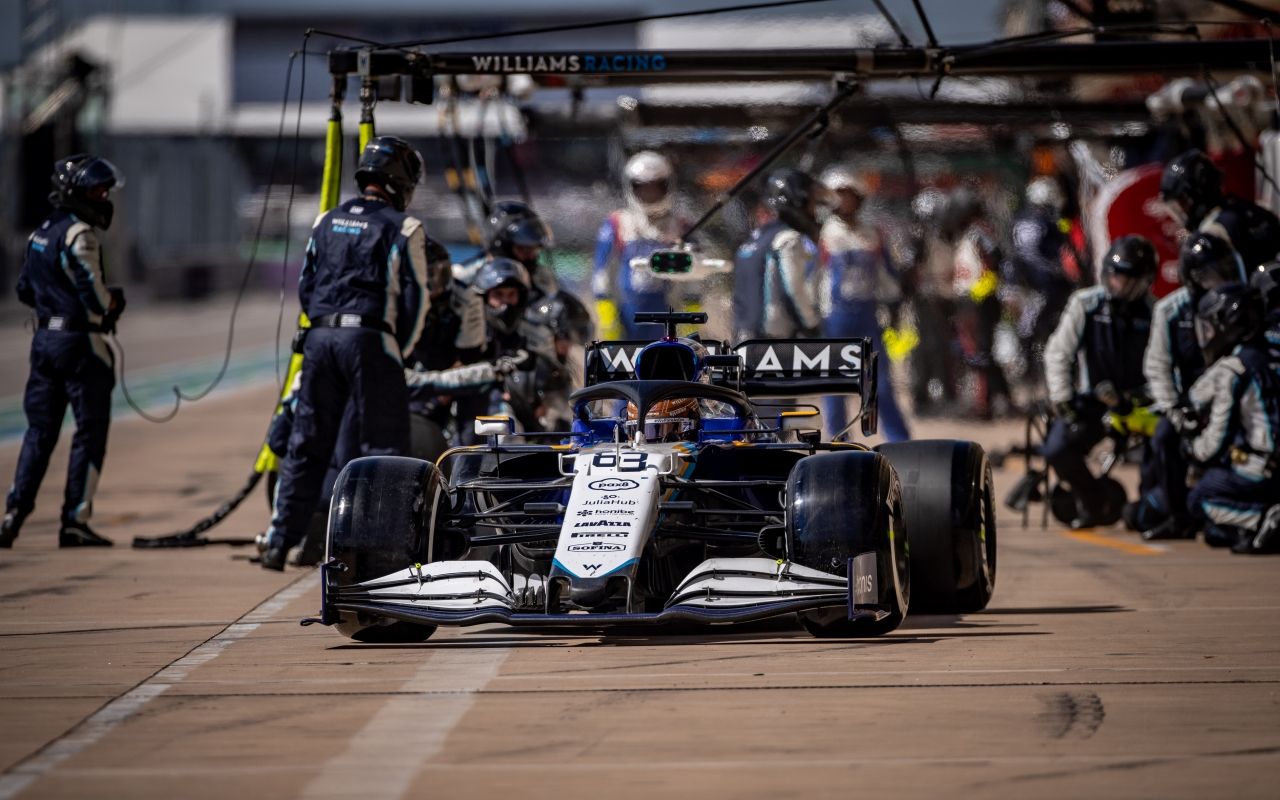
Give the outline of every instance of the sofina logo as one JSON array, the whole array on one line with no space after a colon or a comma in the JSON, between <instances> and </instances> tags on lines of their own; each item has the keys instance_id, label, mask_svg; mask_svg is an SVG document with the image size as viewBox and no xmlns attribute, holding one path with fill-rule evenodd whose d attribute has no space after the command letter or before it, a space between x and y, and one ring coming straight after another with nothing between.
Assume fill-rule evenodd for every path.
<instances>
[{"instance_id":1,"label":"sofina logo","mask_svg":"<svg viewBox=\"0 0 1280 800\"><path fill-rule=\"evenodd\" d=\"M572 552L614 552L626 550L624 545L604 542L590 542L592 543L570 545L567 549Z\"/></svg>"},{"instance_id":2,"label":"sofina logo","mask_svg":"<svg viewBox=\"0 0 1280 800\"><path fill-rule=\"evenodd\" d=\"M590 490L612 492L638 489L639 485L638 482L628 479L608 478L595 481L588 484Z\"/></svg>"}]
</instances>

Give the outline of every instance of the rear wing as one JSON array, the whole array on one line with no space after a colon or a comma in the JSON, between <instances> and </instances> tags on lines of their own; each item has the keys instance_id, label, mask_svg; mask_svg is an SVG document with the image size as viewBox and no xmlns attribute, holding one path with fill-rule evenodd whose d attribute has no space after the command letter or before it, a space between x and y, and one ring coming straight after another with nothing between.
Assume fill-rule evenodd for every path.
<instances>
[{"instance_id":1,"label":"rear wing","mask_svg":"<svg viewBox=\"0 0 1280 800\"><path fill-rule=\"evenodd\" d=\"M877 356L869 337L847 339L767 339L749 340L730 347L721 341L705 340L701 342L713 356L709 360L713 383L742 391L752 398L791 398L816 395L859 395L866 400L874 395ZM585 350L585 385L618 380L635 380L635 357L651 340L596 341Z\"/></svg>"}]
</instances>

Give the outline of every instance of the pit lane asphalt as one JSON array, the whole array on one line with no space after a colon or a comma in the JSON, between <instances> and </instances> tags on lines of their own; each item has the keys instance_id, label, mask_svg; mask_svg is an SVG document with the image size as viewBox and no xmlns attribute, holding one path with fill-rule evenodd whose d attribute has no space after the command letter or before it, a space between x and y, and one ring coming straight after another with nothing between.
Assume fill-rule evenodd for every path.
<instances>
[{"instance_id":1,"label":"pit lane asphalt","mask_svg":"<svg viewBox=\"0 0 1280 800\"><path fill-rule=\"evenodd\" d=\"M244 550L137 551L126 548L132 535L159 535L192 523L237 489L251 465L273 401L273 388L263 385L213 396L162 427L125 419L115 426L94 522L122 546L101 551L58 551L55 536L68 430L40 495L40 504L14 549L0 556L0 797L547 797L830 797L855 795L1013 797L1276 797L1280 781L1280 558L1242 558L1187 541L1154 548L1117 529L1069 535L1058 527L1020 529L1016 515L1001 510L999 583L989 611L964 617L912 617L899 631L875 641L818 641L786 623L675 636L628 632L576 635L485 627L442 630L422 646L353 646L329 629L296 625L318 606L315 572L267 573L246 563ZM1019 425L933 422L917 427L922 435L968 436L995 447L1017 440ZM213 535L250 535L265 526L268 512L260 489ZM12 474L17 445L0 447L0 473ZM1017 474L997 472L1000 497Z\"/></svg>"}]
</instances>

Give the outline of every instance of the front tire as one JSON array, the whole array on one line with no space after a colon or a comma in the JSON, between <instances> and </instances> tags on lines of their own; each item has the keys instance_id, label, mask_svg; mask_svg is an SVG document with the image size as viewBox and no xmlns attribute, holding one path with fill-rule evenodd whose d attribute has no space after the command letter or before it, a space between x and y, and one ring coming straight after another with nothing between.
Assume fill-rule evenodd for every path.
<instances>
[{"instance_id":1,"label":"front tire","mask_svg":"<svg viewBox=\"0 0 1280 800\"><path fill-rule=\"evenodd\" d=\"M862 451L817 454L799 460L792 469L787 484L788 511L787 522L788 547L792 558L798 564L834 574L848 574L850 560L868 553L876 554L877 607L883 613L879 619L849 619L849 607L802 612L799 620L812 635L819 637L862 637L883 635L897 628L905 617L911 594L909 558L902 524L899 485L886 458L874 453ZM848 603L853 603L853 586Z\"/></svg>"},{"instance_id":2,"label":"front tire","mask_svg":"<svg viewBox=\"0 0 1280 800\"><path fill-rule=\"evenodd\" d=\"M331 571L340 589L399 571L415 563L428 563L441 543L432 541L438 519L448 510L448 492L439 470L430 462L400 457L369 457L352 460L343 470L335 484L328 525L327 560L338 559L346 569ZM388 620L384 618L343 611L336 626L341 633L359 642L422 642L434 632L436 626Z\"/></svg>"}]
</instances>

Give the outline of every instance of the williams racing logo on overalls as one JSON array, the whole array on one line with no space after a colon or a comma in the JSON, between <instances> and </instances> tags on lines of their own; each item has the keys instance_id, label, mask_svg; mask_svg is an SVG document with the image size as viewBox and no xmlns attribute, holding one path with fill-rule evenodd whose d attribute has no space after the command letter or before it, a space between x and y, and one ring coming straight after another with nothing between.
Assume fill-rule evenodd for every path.
<instances>
[{"instance_id":1,"label":"williams racing logo on overalls","mask_svg":"<svg viewBox=\"0 0 1280 800\"><path fill-rule=\"evenodd\" d=\"M619 73L664 72L667 67L667 59L663 54L639 53L602 53L598 54L551 54L476 55L471 57L475 74L514 74Z\"/></svg>"}]
</instances>

